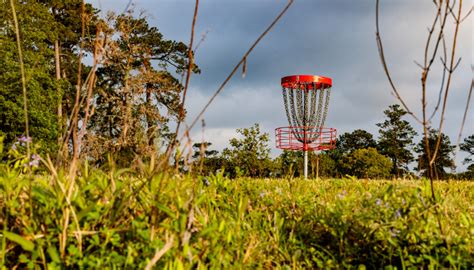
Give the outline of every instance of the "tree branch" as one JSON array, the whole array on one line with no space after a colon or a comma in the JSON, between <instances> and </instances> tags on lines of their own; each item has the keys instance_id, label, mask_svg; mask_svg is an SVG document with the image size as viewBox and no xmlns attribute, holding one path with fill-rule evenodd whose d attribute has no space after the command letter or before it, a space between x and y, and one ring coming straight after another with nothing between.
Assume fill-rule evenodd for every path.
<instances>
[{"instance_id":1,"label":"tree branch","mask_svg":"<svg viewBox=\"0 0 474 270\"><path fill-rule=\"evenodd\" d=\"M393 92L404 108L406 112L414 118L417 122L422 123L420 119L411 111L400 94L393 81L388 68L384 54L383 44L382 43L379 27L379 0L376 0L376 39L379 55L381 61L386 75L388 79Z\"/></svg>"}]
</instances>

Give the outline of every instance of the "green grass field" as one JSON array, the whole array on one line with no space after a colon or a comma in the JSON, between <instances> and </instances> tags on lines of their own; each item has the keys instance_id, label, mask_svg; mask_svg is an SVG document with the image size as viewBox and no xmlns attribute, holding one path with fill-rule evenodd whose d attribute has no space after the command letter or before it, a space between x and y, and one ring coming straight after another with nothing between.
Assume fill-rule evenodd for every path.
<instances>
[{"instance_id":1,"label":"green grass field","mask_svg":"<svg viewBox=\"0 0 474 270\"><path fill-rule=\"evenodd\" d=\"M437 203L431 202L429 181L402 181L333 179L329 180L273 179L243 179L232 180L217 176L207 178L159 175L147 178L128 177L126 171L109 172L83 171L82 176L72 183L59 173L57 177L47 175L30 178L13 171L5 171L0 174L1 238L1 265L3 269L24 268L58 268L135 269L150 267L161 269L204 269L279 268L283 269L306 268L380 268L390 266L398 268L451 268L466 269L474 267L474 182L453 181L436 183ZM441 233L438 223L438 217L442 227Z\"/></svg>"}]
</instances>

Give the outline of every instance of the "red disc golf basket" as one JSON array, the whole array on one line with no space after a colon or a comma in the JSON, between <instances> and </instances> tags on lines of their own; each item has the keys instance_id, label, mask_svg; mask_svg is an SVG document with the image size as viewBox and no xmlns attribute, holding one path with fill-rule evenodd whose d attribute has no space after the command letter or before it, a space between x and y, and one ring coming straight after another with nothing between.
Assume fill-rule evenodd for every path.
<instances>
[{"instance_id":1,"label":"red disc golf basket","mask_svg":"<svg viewBox=\"0 0 474 270\"><path fill-rule=\"evenodd\" d=\"M328 110L332 82L332 78L310 75L294 75L281 78L282 91L285 109L290 127L281 127L276 129L276 146L281 149L288 150L297 150L304 151L304 176L307 178L308 151L321 151L335 148L336 136L336 129L323 127L325 122Z\"/></svg>"}]
</instances>

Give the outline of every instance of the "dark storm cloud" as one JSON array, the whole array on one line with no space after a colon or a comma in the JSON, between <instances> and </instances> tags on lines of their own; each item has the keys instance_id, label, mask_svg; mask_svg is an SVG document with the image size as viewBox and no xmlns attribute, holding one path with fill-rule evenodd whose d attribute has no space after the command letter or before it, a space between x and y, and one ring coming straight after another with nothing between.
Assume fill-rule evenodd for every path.
<instances>
[{"instance_id":1,"label":"dark storm cloud","mask_svg":"<svg viewBox=\"0 0 474 270\"><path fill-rule=\"evenodd\" d=\"M383 121L383 110L397 101L393 96L379 59L375 39L375 0L305 0L296 0L290 10L254 50L247 61L247 73L244 80L238 73L204 115L208 131L206 139L214 142L219 150L234 133L236 128L249 126L257 122L263 126L263 130L272 134L275 127L286 125L279 82L282 76L293 74L314 74L332 77L334 84L327 124L338 128L339 133L361 128L377 134L375 123ZM188 122L193 118L229 73L252 43L282 9L288 1L252 0L209 0L200 2L196 33L195 44L201 39L201 35L208 31L205 41L200 46L196 54L196 60L202 71L201 75L192 75L188 101ZM400 1L381 1L381 12L380 23L387 60L394 79L409 106L420 116L420 69L414 64L414 60L421 62L427 33L427 27L431 24L435 10L431 0L404 0ZM458 46L458 56L463 58L453 78L447 108L445 131L455 142L465 104L468 88L472 77L471 66L472 48L472 17L462 25ZM150 0L134 0L135 10L145 10L150 17L152 24L157 26L166 38L188 42L194 5L194 1ZM441 72L438 59L438 68L434 68L430 77L428 106L434 107L438 94ZM121 12L129 1L96 0L104 10L111 9ZM473 108L467 121L464 134L474 134ZM201 132L198 128L192 131L196 138L201 139ZM419 125L412 121L416 129L420 130Z\"/></svg>"}]
</instances>

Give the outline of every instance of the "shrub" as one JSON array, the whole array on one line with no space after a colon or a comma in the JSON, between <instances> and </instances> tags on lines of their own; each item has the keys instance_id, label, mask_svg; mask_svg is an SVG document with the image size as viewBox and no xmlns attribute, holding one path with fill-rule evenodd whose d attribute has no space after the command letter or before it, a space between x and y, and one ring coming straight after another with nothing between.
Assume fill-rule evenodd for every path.
<instances>
[{"instance_id":1,"label":"shrub","mask_svg":"<svg viewBox=\"0 0 474 270\"><path fill-rule=\"evenodd\" d=\"M345 171L348 174L356 176L360 178L384 178L389 177L392 166L391 160L387 157L377 152L375 148L370 147L365 149L358 149L352 152L343 158L342 161L343 162L342 167Z\"/></svg>"}]
</instances>

